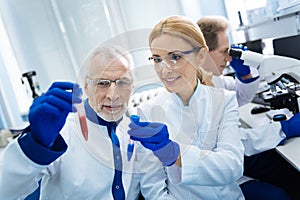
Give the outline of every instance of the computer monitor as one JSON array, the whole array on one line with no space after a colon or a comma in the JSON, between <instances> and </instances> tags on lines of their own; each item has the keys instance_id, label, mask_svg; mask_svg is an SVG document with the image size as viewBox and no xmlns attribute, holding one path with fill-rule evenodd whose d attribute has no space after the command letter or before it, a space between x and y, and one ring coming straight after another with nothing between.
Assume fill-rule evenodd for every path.
<instances>
[{"instance_id":1,"label":"computer monitor","mask_svg":"<svg viewBox=\"0 0 300 200\"><path fill-rule=\"evenodd\" d=\"M273 41L274 55L278 55L285 56L293 58L300 59L300 35L293 35L295 36L291 36L282 38L274 39Z\"/></svg>"},{"instance_id":2,"label":"computer monitor","mask_svg":"<svg viewBox=\"0 0 300 200\"><path fill-rule=\"evenodd\" d=\"M262 55L263 48L263 44L261 39L257 39L259 40L255 40L244 42L246 43L240 43L244 46L247 46L248 50L250 50L254 52L261 53Z\"/></svg>"},{"instance_id":3,"label":"computer monitor","mask_svg":"<svg viewBox=\"0 0 300 200\"><path fill-rule=\"evenodd\" d=\"M248 42L243 43L243 45L248 47L248 49L254 52L261 53L262 55L263 49L263 44L261 39L257 39L259 40L246 41Z\"/></svg>"}]
</instances>

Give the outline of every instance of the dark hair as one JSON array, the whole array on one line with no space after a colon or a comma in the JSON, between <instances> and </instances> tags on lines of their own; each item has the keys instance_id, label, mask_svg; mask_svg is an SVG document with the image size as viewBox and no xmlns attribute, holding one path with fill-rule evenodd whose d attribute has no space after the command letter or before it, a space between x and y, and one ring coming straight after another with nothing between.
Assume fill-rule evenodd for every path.
<instances>
[{"instance_id":1,"label":"dark hair","mask_svg":"<svg viewBox=\"0 0 300 200\"><path fill-rule=\"evenodd\" d=\"M229 28L229 22L225 17L219 16L212 16L210 17L204 17L199 20L198 21L197 23L201 30L206 41L206 43L209 49L209 51L212 51L218 48L218 39L217 34L220 32L224 32L228 30Z\"/></svg>"}]
</instances>

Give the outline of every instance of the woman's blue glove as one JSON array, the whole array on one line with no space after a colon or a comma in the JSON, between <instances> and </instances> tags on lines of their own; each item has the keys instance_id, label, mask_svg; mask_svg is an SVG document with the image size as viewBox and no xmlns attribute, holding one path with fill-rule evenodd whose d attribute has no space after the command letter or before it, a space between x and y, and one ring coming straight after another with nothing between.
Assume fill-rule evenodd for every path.
<instances>
[{"instance_id":1,"label":"woman's blue glove","mask_svg":"<svg viewBox=\"0 0 300 200\"><path fill-rule=\"evenodd\" d=\"M283 132L286 134L286 139L293 137L295 137L300 136L300 113L298 113L296 114L288 120L280 121Z\"/></svg>"},{"instance_id":2,"label":"woman's blue glove","mask_svg":"<svg viewBox=\"0 0 300 200\"><path fill-rule=\"evenodd\" d=\"M237 58L232 57L232 61L230 62L230 66L232 66L232 67L236 72L239 77L242 77L247 75L250 74L251 71L249 66L248 65L244 65L244 60ZM233 49L239 49L245 51L243 50L248 50L246 49L248 48L241 45L234 45L230 47Z\"/></svg>"},{"instance_id":3,"label":"woman's blue glove","mask_svg":"<svg viewBox=\"0 0 300 200\"><path fill-rule=\"evenodd\" d=\"M169 135L168 130L166 125L161 123L145 122L139 122L139 116L131 116L131 121L132 121L129 125L130 129L128 133L133 141L134 140L140 141L143 146L153 151L154 155L162 162L163 166L169 166L173 165L176 161L180 152L180 149L178 144L169 139Z\"/></svg>"},{"instance_id":4,"label":"woman's blue glove","mask_svg":"<svg viewBox=\"0 0 300 200\"><path fill-rule=\"evenodd\" d=\"M75 112L76 110L72 103L80 103L81 101L80 96L82 92L78 85L70 82L54 82L51 86L46 93L39 97L35 99L29 110L29 119L31 132L32 136L37 142L45 147L51 147L53 143L57 137L60 131L64 125L69 112Z\"/></svg>"}]
</instances>

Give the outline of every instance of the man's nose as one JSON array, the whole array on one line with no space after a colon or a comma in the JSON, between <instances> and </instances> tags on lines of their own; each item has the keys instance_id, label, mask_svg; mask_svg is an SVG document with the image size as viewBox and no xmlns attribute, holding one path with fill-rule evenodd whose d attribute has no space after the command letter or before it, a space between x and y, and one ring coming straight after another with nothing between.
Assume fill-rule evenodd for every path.
<instances>
[{"instance_id":1,"label":"man's nose","mask_svg":"<svg viewBox=\"0 0 300 200\"><path fill-rule=\"evenodd\" d=\"M225 60L228 62L231 62L232 60L232 58L229 54L228 52L225 56Z\"/></svg>"},{"instance_id":2,"label":"man's nose","mask_svg":"<svg viewBox=\"0 0 300 200\"><path fill-rule=\"evenodd\" d=\"M109 100L114 100L118 99L119 96L116 83L114 82L113 81L107 90L107 98L111 99Z\"/></svg>"}]
</instances>

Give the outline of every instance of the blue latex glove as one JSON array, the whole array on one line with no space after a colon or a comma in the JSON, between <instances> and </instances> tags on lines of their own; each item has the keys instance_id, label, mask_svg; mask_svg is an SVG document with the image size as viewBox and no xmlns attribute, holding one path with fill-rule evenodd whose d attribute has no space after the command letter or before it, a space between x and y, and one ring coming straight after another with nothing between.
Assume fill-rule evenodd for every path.
<instances>
[{"instance_id":1,"label":"blue latex glove","mask_svg":"<svg viewBox=\"0 0 300 200\"><path fill-rule=\"evenodd\" d=\"M288 120L280 121L283 132L286 134L286 139L293 137L295 137L300 136L300 113L298 113L296 114Z\"/></svg>"},{"instance_id":2,"label":"blue latex glove","mask_svg":"<svg viewBox=\"0 0 300 200\"><path fill-rule=\"evenodd\" d=\"M163 166L169 166L173 165L176 161L180 152L180 149L178 144L169 139L169 135L168 130L166 125L161 123L145 122L140 122L138 116L131 116L131 121L132 121L129 125L130 129L128 133L133 141L134 140L140 141L143 146L153 151L154 155L162 162Z\"/></svg>"},{"instance_id":3,"label":"blue latex glove","mask_svg":"<svg viewBox=\"0 0 300 200\"><path fill-rule=\"evenodd\" d=\"M232 67L236 72L239 77L242 77L247 75L250 74L251 70L250 72L250 67L246 65L242 64L244 63L244 60L236 58L232 58L232 62L231 60L230 64ZM247 47L245 47L241 45L235 46L236 45L230 47L234 49L247 50Z\"/></svg>"},{"instance_id":4,"label":"blue latex glove","mask_svg":"<svg viewBox=\"0 0 300 200\"><path fill-rule=\"evenodd\" d=\"M81 101L80 96L82 92L78 85L70 82L54 82L51 86L46 93L39 97L35 99L29 110L29 119L31 132L32 136L37 142L45 147L51 147L65 123L67 116L70 112L75 112L76 110L72 103L80 103Z\"/></svg>"}]
</instances>

